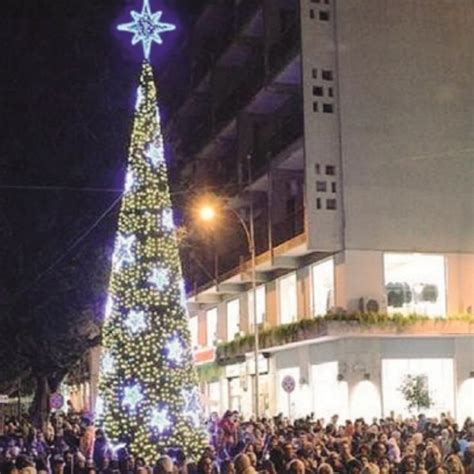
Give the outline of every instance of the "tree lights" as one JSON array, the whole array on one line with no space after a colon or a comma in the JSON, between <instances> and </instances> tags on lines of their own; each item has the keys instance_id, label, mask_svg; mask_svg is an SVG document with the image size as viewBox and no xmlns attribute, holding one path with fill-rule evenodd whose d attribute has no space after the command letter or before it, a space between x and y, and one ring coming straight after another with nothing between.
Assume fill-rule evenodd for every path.
<instances>
[{"instance_id":1,"label":"tree lights","mask_svg":"<svg viewBox=\"0 0 474 474\"><path fill-rule=\"evenodd\" d=\"M151 464L169 448L182 448L191 459L199 456L207 440L202 425L202 413L196 375L193 367L188 319L183 296L183 283L167 177L152 67L144 61L141 77L130 148L126 191L123 196L103 333L104 354L102 358L99 403L105 430L112 443L126 443L131 451L142 456Z\"/></svg>"}]
</instances>

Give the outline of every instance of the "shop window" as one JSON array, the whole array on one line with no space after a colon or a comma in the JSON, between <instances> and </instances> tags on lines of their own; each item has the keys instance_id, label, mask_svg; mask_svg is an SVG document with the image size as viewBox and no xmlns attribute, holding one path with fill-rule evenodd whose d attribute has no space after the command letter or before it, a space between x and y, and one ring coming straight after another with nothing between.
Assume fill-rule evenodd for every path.
<instances>
[{"instance_id":1,"label":"shop window","mask_svg":"<svg viewBox=\"0 0 474 474\"><path fill-rule=\"evenodd\" d=\"M408 254L401 254L385 253L384 258L385 288L388 310L389 314L399 313L404 314L419 314L433 317L446 315L446 299L445 268L444 256L438 255Z\"/></svg>"},{"instance_id":2,"label":"shop window","mask_svg":"<svg viewBox=\"0 0 474 474\"><path fill-rule=\"evenodd\" d=\"M407 375L420 377L433 403L433 406L422 411L428 416L435 416L440 413L445 412L454 412L454 378L453 359L447 359L423 358L402 359L382 359L382 383L385 415L394 412L405 416L409 416L409 411L407 407L407 403L399 389L406 379Z\"/></svg>"},{"instance_id":3,"label":"shop window","mask_svg":"<svg viewBox=\"0 0 474 474\"><path fill-rule=\"evenodd\" d=\"M237 298L227 303L227 340L230 341L234 339L238 335L240 331L240 302Z\"/></svg>"},{"instance_id":4,"label":"shop window","mask_svg":"<svg viewBox=\"0 0 474 474\"><path fill-rule=\"evenodd\" d=\"M325 316L331 308L335 306L334 299L334 259L330 257L330 259L320 262L314 265L311 270L312 276L312 292L313 314L315 316Z\"/></svg>"},{"instance_id":5,"label":"shop window","mask_svg":"<svg viewBox=\"0 0 474 474\"><path fill-rule=\"evenodd\" d=\"M279 302L280 324L287 324L297 320L297 289L296 291L297 282L296 273L292 273L284 277L279 280Z\"/></svg>"},{"instance_id":6,"label":"shop window","mask_svg":"<svg viewBox=\"0 0 474 474\"><path fill-rule=\"evenodd\" d=\"M217 338L217 307L207 311L206 316L206 322L207 344L208 347L213 347Z\"/></svg>"},{"instance_id":7,"label":"shop window","mask_svg":"<svg viewBox=\"0 0 474 474\"><path fill-rule=\"evenodd\" d=\"M266 295L265 286L256 287L256 294L257 324L263 324L265 319L266 305ZM253 290L248 291L248 296L249 312L248 310L249 318L249 325L253 331L254 322L254 318L253 316L254 312Z\"/></svg>"},{"instance_id":8,"label":"shop window","mask_svg":"<svg viewBox=\"0 0 474 474\"><path fill-rule=\"evenodd\" d=\"M189 318L189 325L191 336L191 341L193 350L194 349L198 348L199 345L198 340L198 316L194 316Z\"/></svg>"}]
</instances>

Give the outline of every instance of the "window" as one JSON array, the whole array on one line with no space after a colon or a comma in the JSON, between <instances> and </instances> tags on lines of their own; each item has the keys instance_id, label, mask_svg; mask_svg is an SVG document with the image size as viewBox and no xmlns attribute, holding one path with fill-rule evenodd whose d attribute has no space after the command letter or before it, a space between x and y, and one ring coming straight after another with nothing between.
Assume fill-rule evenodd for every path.
<instances>
[{"instance_id":1,"label":"window","mask_svg":"<svg viewBox=\"0 0 474 474\"><path fill-rule=\"evenodd\" d=\"M326 209L329 210L336 210L337 208L337 203L336 199L327 199L326 202Z\"/></svg>"},{"instance_id":2,"label":"window","mask_svg":"<svg viewBox=\"0 0 474 474\"><path fill-rule=\"evenodd\" d=\"M266 303L266 295L265 286L261 286L256 289L256 294L257 324L261 324L265 321ZM254 313L253 290L248 291L248 296L249 312L248 310L249 318L249 325L253 331L254 323L254 319L253 315Z\"/></svg>"},{"instance_id":3,"label":"window","mask_svg":"<svg viewBox=\"0 0 474 474\"><path fill-rule=\"evenodd\" d=\"M240 331L240 300L236 299L227 303L227 340L229 341L233 340Z\"/></svg>"},{"instance_id":4,"label":"window","mask_svg":"<svg viewBox=\"0 0 474 474\"><path fill-rule=\"evenodd\" d=\"M409 416L406 401L400 391L400 388L404 381L407 374L414 376L420 376L420 380L426 388L433 402L433 406L422 411L428 416L437 416L437 414L444 412L453 412L454 404L454 380L455 380L453 359L445 358L421 358L412 358L382 359L382 385L385 415L389 415L391 411L398 413L404 416Z\"/></svg>"},{"instance_id":5,"label":"window","mask_svg":"<svg viewBox=\"0 0 474 474\"><path fill-rule=\"evenodd\" d=\"M334 112L334 108L333 104L323 104L323 113L332 113Z\"/></svg>"},{"instance_id":6,"label":"window","mask_svg":"<svg viewBox=\"0 0 474 474\"><path fill-rule=\"evenodd\" d=\"M314 9L310 9L310 18L313 19L315 18L315 13Z\"/></svg>"},{"instance_id":7,"label":"window","mask_svg":"<svg viewBox=\"0 0 474 474\"><path fill-rule=\"evenodd\" d=\"M312 293L313 315L318 316L323 316L327 314L328 310L334 306L334 258L329 259L318 263L312 267Z\"/></svg>"},{"instance_id":8,"label":"window","mask_svg":"<svg viewBox=\"0 0 474 474\"><path fill-rule=\"evenodd\" d=\"M318 112L319 107L318 106L318 102L313 102L313 112Z\"/></svg>"},{"instance_id":9,"label":"window","mask_svg":"<svg viewBox=\"0 0 474 474\"><path fill-rule=\"evenodd\" d=\"M316 201L316 205L317 209L321 209L321 198L317 198Z\"/></svg>"},{"instance_id":10,"label":"window","mask_svg":"<svg viewBox=\"0 0 474 474\"><path fill-rule=\"evenodd\" d=\"M407 315L414 313L433 317L446 315L446 297L445 266L444 257L440 255L413 254L409 253L404 254L386 253L384 257L385 289L389 314L398 313Z\"/></svg>"},{"instance_id":11,"label":"window","mask_svg":"<svg viewBox=\"0 0 474 474\"><path fill-rule=\"evenodd\" d=\"M320 174L321 168L320 164L318 163L316 163L315 166L315 170L316 174Z\"/></svg>"},{"instance_id":12,"label":"window","mask_svg":"<svg viewBox=\"0 0 474 474\"><path fill-rule=\"evenodd\" d=\"M331 189L332 193L336 193L337 191L337 184L336 182L332 182L331 185Z\"/></svg>"},{"instance_id":13,"label":"window","mask_svg":"<svg viewBox=\"0 0 474 474\"><path fill-rule=\"evenodd\" d=\"M198 316L194 316L189 318L189 325L191 336L192 349L196 349L199 345L198 340Z\"/></svg>"},{"instance_id":14,"label":"window","mask_svg":"<svg viewBox=\"0 0 474 474\"><path fill-rule=\"evenodd\" d=\"M206 316L206 321L207 327L206 325L207 335L207 347L213 347L215 342L217 338L217 307L207 311Z\"/></svg>"},{"instance_id":15,"label":"window","mask_svg":"<svg viewBox=\"0 0 474 474\"><path fill-rule=\"evenodd\" d=\"M316 184L316 191L319 192L326 192L327 190L327 183L324 181L317 181Z\"/></svg>"},{"instance_id":16,"label":"window","mask_svg":"<svg viewBox=\"0 0 474 474\"><path fill-rule=\"evenodd\" d=\"M329 21L330 17L330 15L329 11L326 11L322 10L320 11L319 12L319 20L322 21Z\"/></svg>"},{"instance_id":17,"label":"window","mask_svg":"<svg viewBox=\"0 0 474 474\"><path fill-rule=\"evenodd\" d=\"M317 79L317 68L313 68L312 71L312 75L313 79Z\"/></svg>"},{"instance_id":18,"label":"window","mask_svg":"<svg viewBox=\"0 0 474 474\"><path fill-rule=\"evenodd\" d=\"M279 280L279 300L280 322L282 324L287 324L296 321L297 317L297 292L296 288L297 284L296 273L292 273L284 277Z\"/></svg>"},{"instance_id":19,"label":"window","mask_svg":"<svg viewBox=\"0 0 474 474\"><path fill-rule=\"evenodd\" d=\"M327 165L325 169L325 171L326 175L330 176L334 176L336 174L336 170L335 166L331 165Z\"/></svg>"},{"instance_id":20,"label":"window","mask_svg":"<svg viewBox=\"0 0 474 474\"><path fill-rule=\"evenodd\" d=\"M322 79L328 81L332 81L333 79L333 72L330 70L322 70Z\"/></svg>"},{"instance_id":21,"label":"window","mask_svg":"<svg viewBox=\"0 0 474 474\"><path fill-rule=\"evenodd\" d=\"M316 96L323 96L323 88L320 86L313 86L313 95Z\"/></svg>"},{"instance_id":22,"label":"window","mask_svg":"<svg viewBox=\"0 0 474 474\"><path fill-rule=\"evenodd\" d=\"M311 0L311 3L320 3L320 0Z\"/></svg>"},{"instance_id":23,"label":"window","mask_svg":"<svg viewBox=\"0 0 474 474\"><path fill-rule=\"evenodd\" d=\"M328 88L328 93L329 97L333 97L333 88L331 87Z\"/></svg>"}]
</instances>

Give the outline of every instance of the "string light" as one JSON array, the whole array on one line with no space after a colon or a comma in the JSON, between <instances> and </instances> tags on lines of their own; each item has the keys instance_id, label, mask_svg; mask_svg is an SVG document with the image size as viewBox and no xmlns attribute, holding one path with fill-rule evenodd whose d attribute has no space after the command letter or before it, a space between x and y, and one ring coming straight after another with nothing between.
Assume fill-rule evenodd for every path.
<instances>
[{"instance_id":1,"label":"string light","mask_svg":"<svg viewBox=\"0 0 474 474\"><path fill-rule=\"evenodd\" d=\"M114 255L103 334L104 357L101 366L99 393L104 402L103 425L110 443L117 444L126 439L129 451L143 457L151 466L169 446L179 446L189 459L198 460L207 443L205 431L201 425L202 408L198 402L197 377L192 359L191 342L180 259L175 234L165 159L156 166L155 160L164 157L163 143L156 103L157 98L151 66L145 61L142 72L129 153L127 175L134 176L134 184L123 197L119 218L117 243ZM113 364L107 355L113 355Z\"/></svg>"}]
</instances>

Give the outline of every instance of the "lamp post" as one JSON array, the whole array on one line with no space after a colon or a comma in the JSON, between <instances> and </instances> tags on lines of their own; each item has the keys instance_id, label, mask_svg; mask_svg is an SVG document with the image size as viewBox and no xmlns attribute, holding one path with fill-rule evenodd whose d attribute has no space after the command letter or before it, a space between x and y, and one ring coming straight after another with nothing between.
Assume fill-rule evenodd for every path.
<instances>
[{"instance_id":1,"label":"lamp post","mask_svg":"<svg viewBox=\"0 0 474 474\"><path fill-rule=\"evenodd\" d=\"M230 210L236 217L243 229L245 233L251 258L251 275L253 302L254 349L255 379L255 391L254 396L255 410L255 414L258 419L259 415L259 333L257 311L257 300L256 267L256 255L253 202L252 201L250 208L249 224L247 224L240 214L232 208L227 206L226 209ZM215 208L208 204L200 207L199 214L201 220L208 222L213 221L217 214Z\"/></svg>"}]
</instances>

